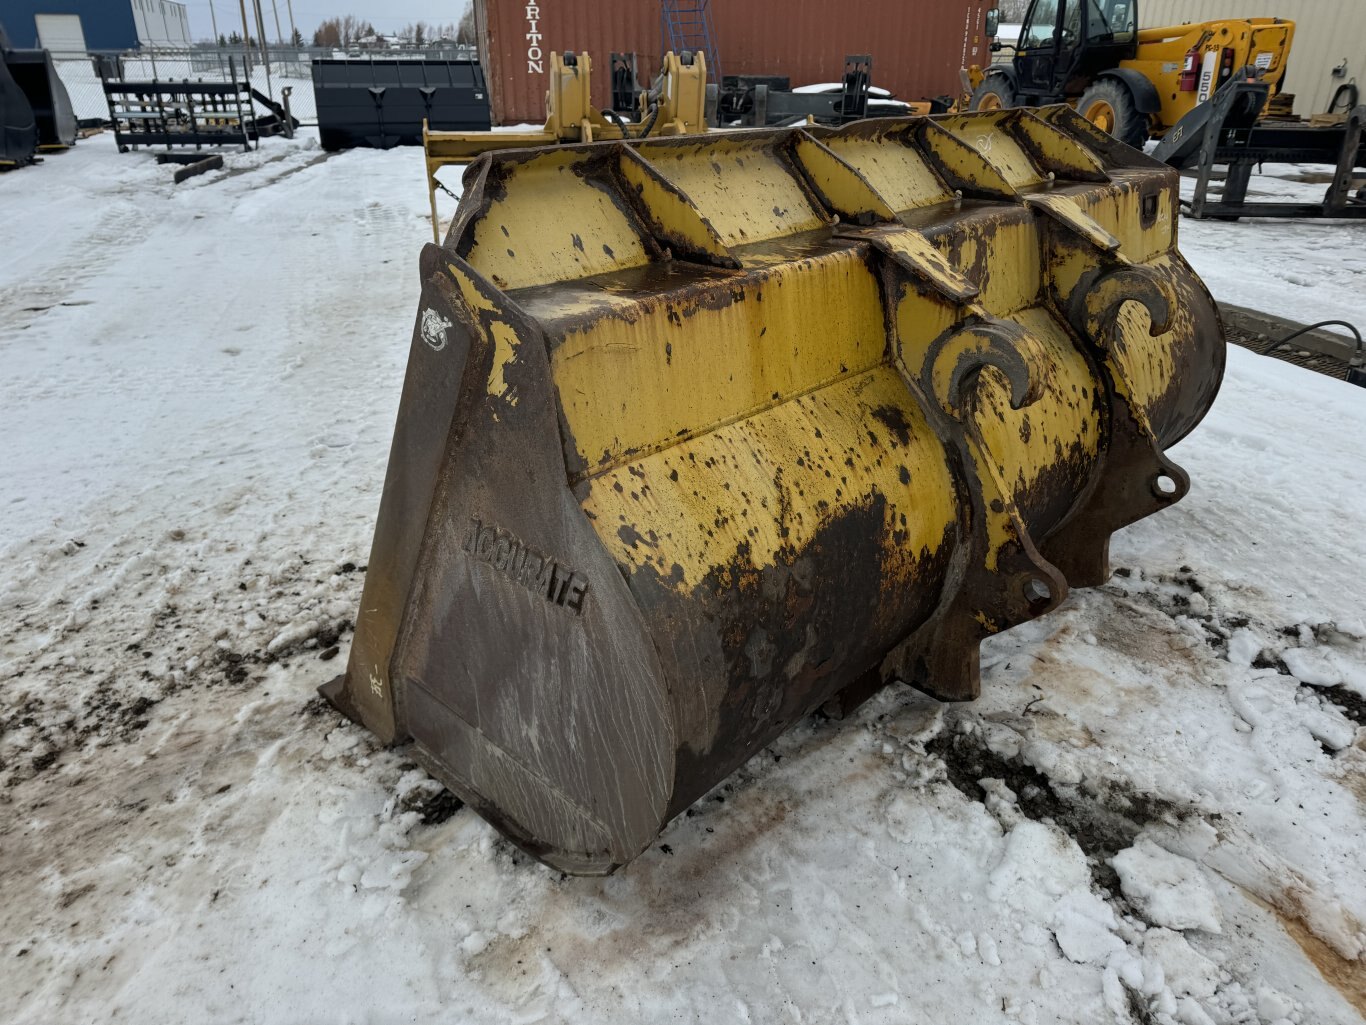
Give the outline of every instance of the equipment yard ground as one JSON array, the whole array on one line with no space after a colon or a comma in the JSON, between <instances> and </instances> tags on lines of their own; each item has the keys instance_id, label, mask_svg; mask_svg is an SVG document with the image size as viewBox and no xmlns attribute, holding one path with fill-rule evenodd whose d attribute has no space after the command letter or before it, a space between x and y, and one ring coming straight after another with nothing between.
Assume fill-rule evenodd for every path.
<instances>
[{"instance_id":1,"label":"equipment yard ground","mask_svg":"<svg viewBox=\"0 0 1366 1025\"><path fill-rule=\"evenodd\" d=\"M346 662L418 298L417 254L430 233L420 150L354 150L325 157L307 130L180 185L148 156L117 154L108 134L0 179L0 482L0 1020L11 1022L638 1022L1354 1024L1366 1011L1366 392L1234 346L1213 412L1171 455L1192 473L1188 498L1116 535L1110 584L1073 593L1058 611L985 644L981 701L950 706L892 687L842 723L813 718L792 730L666 830L656 847L610 879L567 878L529 861L396 751L383 750L313 695ZM1354 223L1184 221L1180 248L1218 299L1307 323L1337 317L1366 327L1366 244ZM1289 168L1272 168L1252 188L1307 200L1323 193Z\"/></svg>"}]
</instances>

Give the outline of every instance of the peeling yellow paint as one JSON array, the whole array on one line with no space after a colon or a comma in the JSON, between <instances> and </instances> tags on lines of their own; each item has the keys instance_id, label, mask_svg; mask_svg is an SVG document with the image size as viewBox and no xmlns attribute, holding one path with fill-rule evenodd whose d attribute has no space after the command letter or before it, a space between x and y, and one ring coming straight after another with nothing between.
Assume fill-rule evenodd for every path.
<instances>
[{"instance_id":1,"label":"peeling yellow paint","mask_svg":"<svg viewBox=\"0 0 1366 1025\"><path fill-rule=\"evenodd\" d=\"M488 394L502 398L510 405L516 406L518 398L511 384L506 380L505 369L516 357L520 340L511 324L502 319L489 318L492 322L486 327L481 313L498 313L498 307L484 295L474 280L456 265L448 262L448 268L457 284L461 298L471 313L472 326L493 345L493 358L486 389Z\"/></svg>"},{"instance_id":2,"label":"peeling yellow paint","mask_svg":"<svg viewBox=\"0 0 1366 1025\"><path fill-rule=\"evenodd\" d=\"M1017 188L1037 184L1044 179L1043 175L1004 126L1004 122L1013 115L1008 112L986 115L962 115L940 119L939 123L961 141L976 151L1001 174L1010 185Z\"/></svg>"},{"instance_id":3,"label":"peeling yellow paint","mask_svg":"<svg viewBox=\"0 0 1366 1025\"><path fill-rule=\"evenodd\" d=\"M691 589L714 572L729 574L742 547L755 567L771 565L810 543L824 525L853 507L883 500L884 548L903 554L888 586L907 582L917 562L938 551L957 515L958 498L948 469L949 457L893 369L882 365L591 478L583 505L600 537L619 564L635 570L649 567L678 589ZM905 442L883 420L904 425Z\"/></svg>"},{"instance_id":4,"label":"peeling yellow paint","mask_svg":"<svg viewBox=\"0 0 1366 1025\"><path fill-rule=\"evenodd\" d=\"M745 132L730 136L673 142L641 143L637 148L658 173L689 196L728 246L750 243L824 226L829 218L819 210L791 167L776 153L770 136L747 138Z\"/></svg>"},{"instance_id":5,"label":"peeling yellow paint","mask_svg":"<svg viewBox=\"0 0 1366 1025\"><path fill-rule=\"evenodd\" d=\"M870 217L876 220L891 221L896 212L882 195L875 191L861 174L826 147L814 139L798 137L795 148L797 156L806 172L823 198L843 217L860 219Z\"/></svg>"},{"instance_id":6,"label":"peeling yellow paint","mask_svg":"<svg viewBox=\"0 0 1366 1025\"><path fill-rule=\"evenodd\" d=\"M739 282L717 281L703 291L647 303L630 299L631 317L569 318L564 335L552 338L551 366L563 413L579 455L593 474L643 452L657 450L872 366L885 359L886 343L881 300L876 280L853 248L761 271Z\"/></svg>"},{"instance_id":7,"label":"peeling yellow paint","mask_svg":"<svg viewBox=\"0 0 1366 1025\"><path fill-rule=\"evenodd\" d=\"M608 191L594 182L589 172L592 153L560 148L540 152L520 163L509 164L509 177L474 228L474 244L466 258L472 267L504 291L572 279L647 263L649 257L639 226L613 199Z\"/></svg>"},{"instance_id":8,"label":"peeling yellow paint","mask_svg":"<svg viewBox=\"0 0 1366 1025\"><path fill-rule=\"evenodd\" d=\"M1175 246L1175 228L1177 220L1174 190L1163 186L1148 193L1153 209L1151 224L1145 229L1141 210L1143 198L1138 188L1078 189L1069 197L1079 210L1121 241L1123 253L1133 262L1150 262Z\"/></svg>"},{"instance_id":9,"label":"peeling yellow paint","mask_svg":"<svg viewBox=\"0 0 1366 1025\"><path fill-rule=\"evenodd\" d=\"M894 211L904 211L924 207L951 200L954 194L931 168L922 154L902 141L900 137L887 134L872 137L835 135L824 140L829 148L843 160L858 170Z\"/></svg>"}]
</instances>

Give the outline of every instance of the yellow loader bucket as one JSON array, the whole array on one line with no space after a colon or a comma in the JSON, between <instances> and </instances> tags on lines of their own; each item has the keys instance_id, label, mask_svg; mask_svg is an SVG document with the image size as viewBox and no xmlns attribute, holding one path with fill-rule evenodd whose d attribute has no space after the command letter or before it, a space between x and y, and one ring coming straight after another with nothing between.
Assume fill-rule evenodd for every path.
<instances>
[{"instance_id":1,"label":"yellow loader bucket","mask_svg":"<svg viewBox=\"0 0 1366 1025\"><path fill-rule=\"evenodd\" d=\"M1218 390L1224 359L1222 327L1210 296L1176 249L1177 175L1061 108L859 122L844 128L739 132L489 153L467 170L463 200L444 244L422 252L423 292L348 672L323 689L337 707L387 741L410 741L424 766L526 851L568 873L608 873L643 851L668 822L794 722L820 706L847 709L895 678L949 701L975 697L981 640L1053 609L1072 585L1104 582L1110 533L1183 497L1189 480L1162 452L1197 424Z\"/></svg>"}]
</instances>

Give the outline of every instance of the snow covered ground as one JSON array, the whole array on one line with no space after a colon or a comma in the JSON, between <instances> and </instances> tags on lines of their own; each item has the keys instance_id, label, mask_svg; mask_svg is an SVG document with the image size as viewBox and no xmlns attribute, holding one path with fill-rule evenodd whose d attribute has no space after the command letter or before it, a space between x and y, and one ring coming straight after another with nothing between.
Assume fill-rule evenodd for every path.
<instances>
[{"instance_id":1,"label":"snow covered ground","mask_svg":"<svg viewBox=\"0 0 1366 1025\"><path fill-rule=\"evenodd\" d=\"M952 708L891 688L846 722L806 721L671 826L655 848L609 880L564 878L524 858L467 809L455 809L401 751L382 750L312 696L345 663L417 298L416 254L428 235L420 151L354 151L327 157L306 137L227 157L228 171L173 187L167 169L98 137L0 181L0 482L0 1022L473 1022L1142 1023L1316 1025L1359 1022L1366 1011L1366 551L1366 392L1234 348L1216 408L1175 454L1195 483L1186 501L1115 538L1113 581L986 645L982 700ZM1183 249L1220 298L1307 320L1335 316L1366 324L1366 248L1359 224L1182 223ZM1257 178L1258 187L1316 195L1324 187Z\"/></svg>"}]
</instances>

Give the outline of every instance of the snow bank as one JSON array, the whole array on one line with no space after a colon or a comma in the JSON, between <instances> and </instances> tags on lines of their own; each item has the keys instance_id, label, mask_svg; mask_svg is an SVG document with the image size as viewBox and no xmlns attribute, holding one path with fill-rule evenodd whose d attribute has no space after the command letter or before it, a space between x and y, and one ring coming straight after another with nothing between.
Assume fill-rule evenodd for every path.
<instances>
[{"instance_id":1,"label":"snow bank","mask_svg":"<svg viewBox=\"0 0 1366 1025\"><path fill-rule=\"evenodd\" d=\"M1221 932L1217 903L1198 866L1187 858L1168 852L1149 840L1141 839L1137 844L1118 853L1109 861L1118 874L1124 896L1153 924L1175 930L1198 929L1213 933Z\"/></svg>"}]
</instances>

